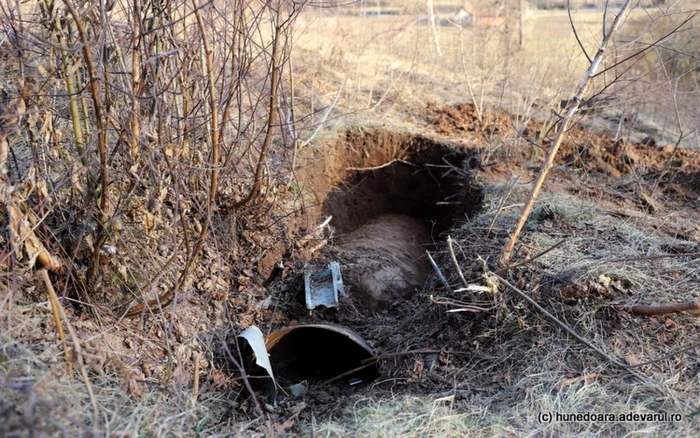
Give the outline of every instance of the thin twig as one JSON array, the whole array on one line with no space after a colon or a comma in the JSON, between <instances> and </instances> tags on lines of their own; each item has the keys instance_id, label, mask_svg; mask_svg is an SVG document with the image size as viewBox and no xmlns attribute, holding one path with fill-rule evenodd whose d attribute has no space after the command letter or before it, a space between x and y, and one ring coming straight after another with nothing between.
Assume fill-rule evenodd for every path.
<instances>
[{"instance_id":1,"label":"thin twig","mask_svg":"<svg viewBox=\"0 0 700 438\"><path fill-rule=\"evenodd\" d=\"M200 371L200 366L199 355L195 355L194 359L193 384L193 397L192 395L193 404L197 404L196 403L198 399L199 390L200 376L199 377Z\"/></svg>"},{"instance_id":2,"label":"thin twig","mask_svg":"<svg viewBox=\"0 0 700 438\"><path fill-rule=\"evenodd\" d=\"M88 272L88 281L91 285L95 281L99 265L100 249L107 239L107 226L110 204L108 188L108 175L106 133L102 109L102 101L100 97L100 88L98 83L102 81L98 75L91 52L88 37L83 25L82 17L76 11L71 1L63 1L73 19L79 35L82 45L83 57L88 71L90 88L97 131L99 160L100 164L100 187L99 210L97 225L97 232L93 247L93 260Z\"/></svg>"},{"instance_id":3,"label":"thin twig","mask_svg":"<svg viewBox=\"0 0 700 438\"><path fill-rule=\"evenodd\" d=\"M445 287L446 289L451 290L451 288L448 283L435 261L432 257L430 253L426 250L426 254L428 255L429 260L437 274L439 278Z\"/></svg>"},{"instance_id":4,"label":"thin twig","mask_svg":"<svg viewBox=\"0 0 700 438\"><path fill-rule=\"evenodd\" d=\"M388 353L363 359L360 366L352 369L320 383L319 386L324 386L334 382L342 378L353 374L374 365L379 361L399 357L413 355L440 354L444 353L463 356L473 356L473 353L460 351L440 350L424 349L426 350L416 350L393 353Z\"/></svg>"},{"instance_id":5,"label":"thin twig","mask_svg":"<svg viewBox=\"0 0 700 438\"><path fill-rule=\"evenodd\" d=\"M653 198L663 178L668 171L679 147L686 136L690 135L690 132L684 133L678 102L678 80L677 78L674 85L673 83L673 94L672 92L676 122L680 131L678 138L673 148L671 153L665 163L661 172L655 182L651 191L650 197ZM665 65L663 63L661 66L668 79L670 86L671 84L671 79Z\"/></svg>"},{"instance_id":6,"label":"thin twig","mask_svg":"<svg viewBox=\"0 0 700 438\"><path fill-rule=\"evenodd\" d=\"M445 299L435 299L433 295L429 295L429 299L432 303L440 305L444 305L461 306L456 309L450 309L446 312L469 312L478 313L487 312L491 310L496 307L489 308L485 308L461 302L457 300Z\"/></svg>"},{"instance_id":7,"label":"thin twig","mask_svg":"<svg viewBox=\"0 0 700 438\"><path fill-rule=\"evenodd\" d=\"M700 311L700 302L683 302L681 303L669 303L653 305L641 304L633 305L630 309L632 313L651 316L656 315L663 315L673 313L678 313L688 311Z\"/></svg>"},{"instance_id":8,"label":"thin twig","mask_svg":"<svg viewBox=\"0 0 700 438\"><path fill-rule=\"evenodd\" d=\"M377 357L373 357L375 358L370 358L372 361L343 373L340 374L334 377L321 382L318 386L324 386L334 382L358 372L370 367L376 364Z\"/></svg>"},{"instance_id":9,"label":"thin twig","mask_svg":"<svg viewBox=\"0 0 700 438\"><path fill-rule=\"evenodd\" d=\"M549 248L530 258L526 260L497 270L495 274L502 274L508 271L516 268L522 266L526 265L539 258L550 252L566 242L565 238Z\"/></svg>"},{"instance_id":10,"label":"thin twig","mask_svg":"<svg viewBox=\"0 0 700 438\"><path fill-rule=\"evenodd\" d=\"M539 173L515 227L508 242L504 247L500 262L503 266L507 265L520 234L532 210L541 189L553 164L554 160L566 134L570 127L574 116L586 95L597 72L606 54L606 48L616 30L620 28L632 5L632 0L626 0L622 6L611 27L610 31L602 41L589 67L587 72L574 97L570 102L566 112L559 124L555 139L540 169Z\"/></svg>"},{"instance_id":11,"label":"thin twig","mask_svg":"<svg viewBox=\"0 0 700 438\"><path fill-rule=\"evenodd\" d=\"M696 257L700 256L700 252L696 252L692 253L666 254L646 256L642 257L623 258L606 260L601 260L601 262L606 263L633 262L631 261L647 261L666 258L691 257Z\"/></svg>"},{"instance_id":12,"label":"thin twig","mask_svg":"<svg viewBox=\"0 0 700 438\"><path fill-rule=\"evenodd\" d=\"M234 340L238 354L239 359L237 360L232 353L227 342L222 338L222 346L227 357L233 364L239 372L246 388L252 400L256 411L261 418L265 417L260 403L250 383L250 380L243 365L243 357L241 353L237 338L234 338Z\"/></svg>"},{"instance_id":13,"label":"thin twig","mask_svg":"<svg viewBox=\"0 0 700 438\"><path fill-rule=\"evenodd\" d=\"M156 308L160 310L171 303L186 281L192 266L202 250L210 228L211 220L216 202L216 197L218 182L218 173L220 157L220 136L217 105L214 93L213 52L209 45L204 25L200 15L197 0L192 1L200 33L202 34L202 45L205 51L205 63L207 71L207 77L209 88L209 102L211 114L211 139L212 143L211 178L208 192L207 213L206 223L203 224L194 248L188 257L185 266L173 288L168 290L154 299L129 308L121 318L130 318L138 315L148 308ZM273 77L272 82L276 87L276 73L275 65L273 61ZM176 258L177 250L166 264L166 269ZM256 188L252 189L250 195L259 188L258 172L256 172ZM252 196L248 200L233 207L239 207L251 200ZM274 59L276 47L276 41L272 51ZM264 143L262 154L266 154L266 147ZM266 135L266 143L269 143ZM264 161L262 155L260 159Z\"/></svg>"},{"instance_id":14,"label":"thin twig","mask_svg":"<svg viewBox=\"0 0 700 438\"><path fill-rule=\"evenodd\" d=\"M568 14L569 21L576 40L578 43L581 50L587 59L590 64L592 61L579 37L578 33L575 26L571 12L570 0L567 0L567 4L566 6Z\"/></svg>"},{"instance_id":15,"label":"thin twig","mask_svg":"<svg viewBox=\"0 0 700 438\"><path fill-rule=\"evenodd\" d=\"M116 312L119 316L120 320L124 318L131 318L140 315L147 309L152 311L156 311L163 305L169 304L172 299L174 289L170 289L154 299L129 307L131 301L122 307ZM145 287L141 289L140 296L145 295L148 291L152 290L158 281L160 281L178 257L184 242L181 242L156 276Z\"/></svg>"},{"instance_id":16,"label":"thin twig","mask_svg":"<svg viewBox=\"0 0 700 438\"><path fill-rule=\"evenodd\" d=\"M515 186L519 180L521 176L519 173L509 187L507 192L502 199L487 230L487 236L490 234L497 219L500 215L505 206L505 204L510 196Z\"/></svg>"},{"instance_id":17,"label":"thin twig","mask_svg":"<svg viewBox=\"0 0 700 438\"><path fill-rule=\"evenodd\" d=\"M496 274L502 274L511 270L528 264L550 252L558 247L566 241L566 238L551 247L524 261L511 265L501 268L495 271ZM475 277L467 281L470 284L480 280L484 277L480 276L479 277Z\"/></svg>"},{"instance_id":18,"label":"thin twig","mask_svg":"<svg viewBox=\"0 0 700 438\"><path fill-rule=\"evenodd\" d=\"M277 116L277 98L279 86L279 81L281 65L280 54L280 41L283 30L281 20L281 14L279 10L274 12L274 31L272 43L272 49L270 61L270 90L268 114L265 135L263 140L255 169L253 185L248 194L242 199L233 205L234 210L237 210L256 200L257 196L259 195L262 183L263 172L265 168L270 145L272 141L273 133Z\"/></svg>"},{"instance_id":19,"label":"thin twig","mask_svg":"<svg viewBox=\"0 0 700 438\"><path fill-rule=\"evenodd\" d=\"M453 350L437 349L422 349L420 350L412 350L393 353L387 353L376 356L372 358L365 359L361 361L363 363L382 360L395 358L404 356L413 355L438 354L447 354L459 356L464 356L469 357L474 356L474 352L457 351Z\"/></svg>"},{"instance_id":20,"label":"thin twig","mask_svg":"<svg viewBox=\"0 0 700 438\"><path fill-rule=\"evenodd\" d=\"M57 299L55 292L53 293L49 293L49 299L55 323L56 323L58 334L63 347L66 360L68 375L71 376L73 371L71 358L68 349L66 341L62 321L61 323L59 308L60 304Z\"/></svg>"},{"instance_id":21,"label":"thin twig","mask_svg":"<svg viewBox=\"0 0 700 438\"><path fill-rule=\"evenodd\" d=\"M466 280L457 260L453 248L453 239L448 235L447 242L448 248L451 259L458 274L464 286L468 288L469 284Z\"/></svg>"},{"instance_id":22,"label":"thin twig","mask_svg":"<svg viewBox=\"0 0 700 438\"><path fill-rule=\"evenodd\" d=\"M571 328L546 310L524 292L513 285L502 277L492 272L490 274L495 276L505 285L531 304L551 321L553 322L566 332L585 345L590 348L614 365L626 370L641 380L646 382L646 378L630 369L649 365L666 360L676 355L700 346L700 342L695 343L688 346L673 351L667 354L649 361L640 363L626 364L612 357L577 333Z\"/></svg>"},{"instance_id":23,"label":"thin twig","mask_svg":"<svg viewBox=\"0 0 700 438\"><path fill-rule=\"evenodd\" d=\"M95 429L98 425L99 417L99 411L92 387L88 377L83 358L82 349L80 341L66 314L61 305L58 306L58 311L68 330L73 342L76 355L76 359L88 393L93 411L93 426ZM58 298L49 277L47 269L41 269L37 272L42 279L52 300L58 302Z\"/></svg>"},{"instance_id":24,"label":"thin twig","mask_svg":"<svg viewBox=\"0 0 700 438\"><path fill-rule=\"evenodd\" d=\"M336 105L338 101L345 84L345 82L343 82L340 87L333 102L326 110L320 121L317 125L313 133L306 140L301 143L301 147L305 147L314 139L317 134L322 128L333 109Z\"/></svg>"},{"instance_id":25,"label":"thin twig","mask_svg":"<svg viewBox=\"0 0 700 438\"><path fill-rule=\"evenodd\" d=\"M397 158L395 158L383 164L375 166L367 167L349 167L345 170L352 171L367 171L378 170L389 166L397 162L411 166L416 167L416 165L410 162Z\"/></svg>"},{"instance_id":26,"label":"thin twig","mask_svg":"<svg viewBox=\"0 0 700 438\"><path fill-rule=\"evenodd\" d=\"M567 325L550 313L525 293L497 274L493 272L489 272L489 274L493 275L509 288L518 294L519 296L527 301L549 319L569 334L585 345L590 348L615 365L625 369L630 365L621 362L610 356L598 347L594 345L577 333Z\"/></svg>"}]
</instances>

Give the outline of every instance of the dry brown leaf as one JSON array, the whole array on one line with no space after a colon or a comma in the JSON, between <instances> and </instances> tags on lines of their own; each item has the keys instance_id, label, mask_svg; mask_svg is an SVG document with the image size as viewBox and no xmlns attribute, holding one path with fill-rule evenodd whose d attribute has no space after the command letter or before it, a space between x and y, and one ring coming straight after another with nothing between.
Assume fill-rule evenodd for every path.
<instances>
[{"instance_id":1,"label":"dry brown leaf","mask_svg":"<svg viewBox=\"0 0 700 438\"><path fill-rule=\"evenodd\" d=\"M6 140L7 134L6 134L0 130L0 175L6 174L7 170L6 166L7 160L9 156L9 145Z\"/></svg>"},{"instance_id":2,"label":"dry brown leaf","mask_svg":"<svg viewBox=\"0 0 700 438\"><path fill-rule=\"evenodd\" d=\"M72 186L80 192L85 194L85 187L83 181L83 180L80 176L78 171L76 171L71 165L70 173L70 177Z\"/></svg>"},{"instance_id":3,"label":"dry brown leaf","mask_svg":"<svg viewBox=\"0 0 700 438\"><path fill-rule=\"evenodd\" d=\"M155 215L146 210L147 211L144 211L143 221L146 231L150 234L153 230L155 228L156 220Z\"/></svg>"},{"instance_id":4,"label":"dry brown leaf","mask_svg":"<svg viewBox=\"0 0 700 438\"><path fill-rule=\"evenodd\" d=\"M22 251L19 249L23 248L28 260L29 267L33 268L38 260L40 266L52 271L61 269L61 263L49 253L34 232L26 214L22 214L14 204L10 203L7 207L10 220L10 236L13 247L16 251L18 260L22 260Z\"/></svg>"},{"instance_id":5,"label":"dry brown leaf","mask_svg":"<svg viewBox=\"0 0 700 438\"><path fill-rule=\"evenodd\" d=\"M165 187L161 188L158 196L157 199L162 202L166 197L168 193L168 187Z\"/></svg>"},{"instance_id":6,"label":"dry brown leaf","mask_svg":"<svg viewBox=\"0 0 700 438\"><path fill-rule=\"evenodd\" d=\"M128 273L126 266L122 265L120 265L117 267L117 271L122 278L122 280L126 282L129 278Z\"/></svg>"},{"instance_id":7,"label":"dry brown leaf","mask_svg":"<svg viewBox=\"0 0 700 438\"><path fill-rule=\"evenodd\" d=\"M171 144L167 144L169 145L165 145L163 149L164 150L164 154L168 157L172 157L175 156L175 145Z\"/></svg>"},{"instance_id":8,"label":"dry brown leaf","mask_svg":"<svg viewBox=\"0 0 700 438\"><path fill-rule=\"evenodd\" d=\"M28 172L24 182L24 190L25 188L24 199L28 198L31 193L35 190L45 199L50 199L49 196L48 187L45 180L39 176L39 174L35 166L31 166Z\"/></svg>"}]
</instances>

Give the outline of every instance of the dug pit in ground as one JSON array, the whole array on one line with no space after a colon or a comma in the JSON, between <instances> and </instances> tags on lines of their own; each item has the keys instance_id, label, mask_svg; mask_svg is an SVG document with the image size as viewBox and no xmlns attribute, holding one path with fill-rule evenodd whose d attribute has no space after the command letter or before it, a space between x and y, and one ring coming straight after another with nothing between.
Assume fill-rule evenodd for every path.
<instances>
[{"instance_id":1,"label":"dug pit in ground","mask_svg":"<svg viewBox=\"0 0 700 438\"><path fill-rule=\"evenodd\" d=\"M335 231L336 257L341 263L343 274L353 296L357 301L374 308L398 298L409 298L415 290L421 289L431 270L424 250L432 249L442 233L451 227L455 221L463 220L479 210L483 197L480 188L473 183L473 173L479 162L474 151L459 150L423 137L375 130L362 132L350 131L342 140L327 149L325 175L334 175L336 179L326 182L328 189L316 195L322 202L322 214L332 217L331 225Z\"/></svg>"}]
</instances>

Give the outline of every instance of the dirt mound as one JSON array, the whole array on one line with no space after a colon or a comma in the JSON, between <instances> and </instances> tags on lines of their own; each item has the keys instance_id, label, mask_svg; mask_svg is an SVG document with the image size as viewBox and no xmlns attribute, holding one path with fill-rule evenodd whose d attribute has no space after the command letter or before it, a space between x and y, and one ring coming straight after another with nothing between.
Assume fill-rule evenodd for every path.
<instances>
[{"instance_id":1,"label":"dirt mound","mask_svg":"<svg viewBox=\"0 0 700 438\"><path fill-rule=\"evenodd\" d=\"M399 298L407 298L418 288L422 287L427 277L430 267L425 254L425 246L432 246L430 231L425 224L418 220L404 215L386 215L371 221L345 236L338 245L339 250L337 256L343 262L344 276L349 284L353 286L361 294L360 298L372 307L376 307L382 303Z\"/></svg>"},{"instance_id":2,"label":"dirt mound","mask_svg":"<svg viewBox=\"0 0 700 438\"><path fill-rule=\"evenodd\" d=\"M663 183L675 193L685 198L697 196L700 192L700 154L695 150L676 148L669 144L658 144L657 139L649 136L638 142L617 137L607 132L590 130L582 126L575 126L567 132L555 163L560 165L565 164L604 175L616 177L633 174L642 176L650 181ZM514 132L510 118L506 112L478 111L475 105L466 103L453 106L440 107L429 103L426 108L426 120L431 128L438 134L449 136L462 135L466 133L474 133L483 138L496 134L513 143L516 135L536 145L542 136L541 128L545 125L540 121L533 120L519 133ZM530 159L534 148L526 147L516 152L520 159ZM542 139L541 147L547 149L552 145L554 129Z\"/></svg>"},{"instance_id":3,"label":"dirt mound","mask_svg":"<svg viewBox=\"0 0 700 438\"><path fill-rule=\"evenodd\" d=\"M605 174L618 177L622 175L640 171L647 176L653 177L663 172L687 174L695 172L700 164L700 155L691 150L679 148L675 149L671 144L658 148L652 137L643 142L637 143L623 140L606 133L594 133L583 127L575 127L569 131L561 148L560 162L574 165L598 171ZM546 138L543 144L547 148L551 143L551 138Z\"/></svg>"},{"instance_id":4,"label":"dirt mound","mask_svg":"<svg viewBox=\"0 0 700 438\"><path fill-rule=\"evenodd\" d=\"M430 126L437 132L441 134L452 135L466 132L475 133L480 133L484 135L491 135L500 133L504 133L509 129L511 124L508 115L504 112L483 111L479 112L476 106L470 103L463 103L453 106L440 107L432 103L428 103L426 109L427 116Z\"/></svg>"}]
</instances>

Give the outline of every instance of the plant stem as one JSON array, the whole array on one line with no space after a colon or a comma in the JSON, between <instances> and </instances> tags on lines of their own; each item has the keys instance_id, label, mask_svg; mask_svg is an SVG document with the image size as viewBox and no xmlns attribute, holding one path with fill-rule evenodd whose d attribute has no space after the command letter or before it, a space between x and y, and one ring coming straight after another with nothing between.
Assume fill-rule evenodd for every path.
<instances>
[{"instance_id":1,"label":"plant stem","mask_svg":"<svg viewBox=\"0 0 700 438\"><path fill-rule=\"evenodd\" d=\"M553 163L555 157L566 133L569 129L573 118L589 88L592 81L606 53L606 48L616 30L620 28L632 5L632 0L626 0L615 19L609 31L602 40L597 52L592 61L587 72L574 97L568 105L567 112L563 115L558 127L555 139L541 167L531 192L522 210L521 214L508 242L505 246L499 263L504 266L509 263L512 252L520 234L532 210L538 195Z\"/></svg>"},{"instance_id":2,"label":"plant stem","mask_svg":"<svg viewBox=\"0 0 700 438\"><path fill-rule=\"evenodd\" d=\"M106 239L107 231L107 212L109 207L106 135L103 124L103 119L100 95L99 80L92 56L89 41L81 17L74 8L70 0L63 0L75 23L82 45L83 56L89 73L91 96L95 114L98 142L98 151L100 163L100 184L101 188L97 226L97 234L94 241L93 254L93 261L88 273L88 284L94 283L100 256L100 249Z\"/></svg>"},{"instance_id":3,"label":"plant stem","mask_svg":"<svg viewBox=\"0 0 700 438\"><path fill-rule=\"evenodd\" d=\"M277 117L276 105L280 66L279 59L279 42L281 35L280 10L275 11L276 16L275 31L272 44L271 68L271 80L269 104L269 113L266 132L261 149L256 168L253 186L247 196L233 206L235 210L246 205L255 199L260 191L263 173L272 136L272 132L274 127L274 122Z\"/></svg>"}]
</instances>

